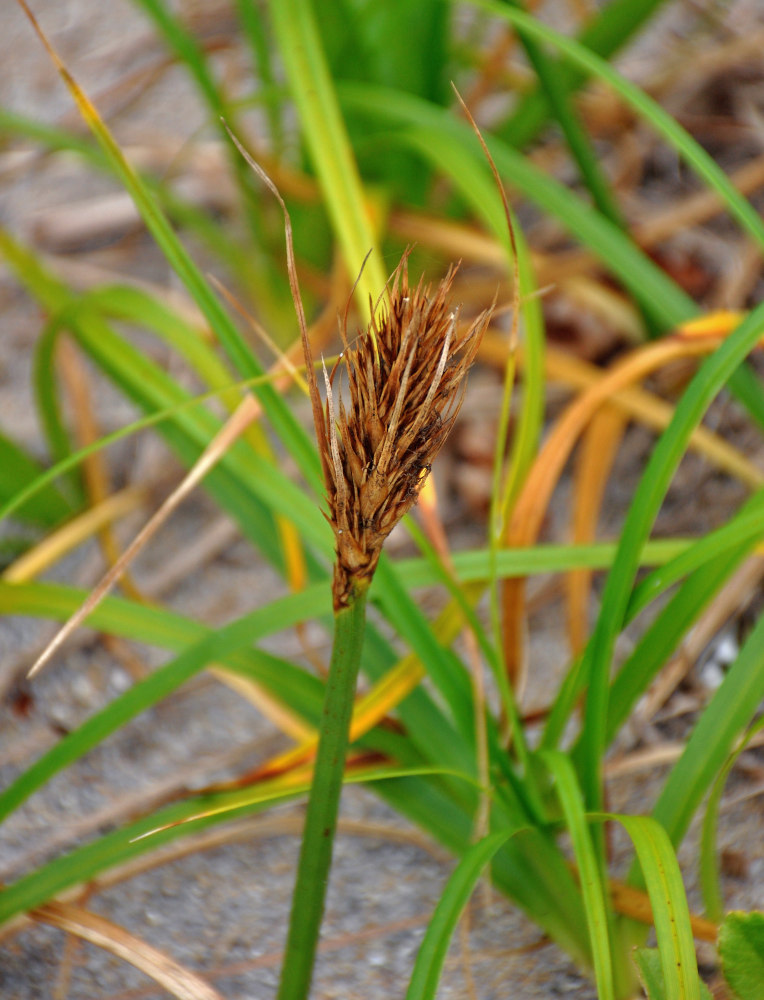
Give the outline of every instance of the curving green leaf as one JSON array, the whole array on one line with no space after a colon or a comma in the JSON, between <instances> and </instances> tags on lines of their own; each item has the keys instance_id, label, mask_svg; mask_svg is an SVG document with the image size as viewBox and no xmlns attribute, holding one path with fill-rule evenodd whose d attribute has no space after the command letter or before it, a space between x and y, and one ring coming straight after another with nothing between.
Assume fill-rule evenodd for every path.
<instances>
[{"instance_id":1,"label":"curving green leaf","mask_svg":"<svg viewBox=\"0 0 764 1000\"><path fill-rule=\"evenodd\" d=\"M471 847L464 855L451 876L431 919L419 950L406 994L406 1000L432 1000L435 996L450 942L459 919L481 875L499 849L519 830L491 834Z\"/></svg>"},{"instance_id":2,"label":"curving green leaf","mask_svg":"<svg viewBox=\"0 0 764 1000\"><path fill-rule=\"evenodd\" d=\"M633 842L650 900L663 975L666 1000L700 1000L701 994L689 910L681 874L673 848L666 832L657 820L647 817L612 814L597 814L591 819L616 821L622 825Z\"/></svg>"}]
</instances>

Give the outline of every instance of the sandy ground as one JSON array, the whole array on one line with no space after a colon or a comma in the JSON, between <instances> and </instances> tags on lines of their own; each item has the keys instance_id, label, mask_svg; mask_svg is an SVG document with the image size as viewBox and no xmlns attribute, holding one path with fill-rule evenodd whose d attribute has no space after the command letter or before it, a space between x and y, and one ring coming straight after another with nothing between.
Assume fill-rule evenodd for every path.
<instances>
[{"instance_id":1,"label":"sandy ground","mask_svg":"<svg viewBox=\"0 0 764 1000\"><path fill-rule=\"evenodd\" d=\"M205 976L226 1000L266 1000L274 996L292 884L300 806L278 810L268 819L231 828L156 867L122 873L121 879L80 897L83 903ZM130 816L152 794L205 783L269 756L281 744L257 711L223 684L201 678L112 737L79 764L56 778L5 824L0 834L0 880L9 881L58 852ZM369 793L356 788L346 792L314 997L373 1000L403 995L418 944L453 863ZM25 620L9 620L0 627L0 684L7 697L0 715L0 784L131 683L124 649L108 649L91 633L82 633L34 685L28 715L18 711L19 678L52 628ZM213 623L229 619L269 599L283 587L206 498L197 494L178 513L134 568L138 585L185 615ZM27 925L0 942L0 994L8 1000L129 1000L166 995L141 973L99 948L80 943L53 928ZM498 896L489 910L475 903L469 938L477 996L484 1000L595 996L586 979ZM127 1L40 0L34 10L83 87L110 100L111 88L158 51L142 16ZM85 192L81 173L65 158L51 162L19 161L0 190L2 225L49 251L57 249L49 211L114 191L105 180L89 177ZM68 98L20 11L8 2L0 13L0 105L49 122L75 122ZM0 408L4 428L36 452L41 437L29 388L32 349L40 328L39 313L0 272L0 296L4 333L0 346ZM726 886L734 905L764 907L764 846L761 841L758 760L753 755L731 784L719 840L739 861ZM118 130L123 142L184 141L204 120L189 85L173 70L157 86L150 102L122 108ZM115 452L114 473L119 480L152 484L147 506L119 529L124 541L179 477L180 470L157 441L147 436ZM696 503L678 505L672 525L679 534L714 522L710 498L724 511L740 501L739 493L692 462L683 472ZM532 657L540 690L563 655L558 629L559 607L553 604L533 620ZM654 771L619 780L612 786L613 808L645 809L661 775ZM95 544L64 561L50 577L87 586L96 581L102 565ZM100 387L97 407L104 432L120 426L133 415L129 406L107 387ZM453 949L438 996L448 1000L468 996L459 941ZM146 240L129 252L134 272L160 281L168 270ZM120 254L101 249L63 257L62 264L120 266ZM465 410L467 419L496 388L489 376L480 373ZM626 466L644 454L652 438L636 431L622 460ZM631 493L628 481L616 476L612 518ZM155 650L134 648L129 653L151 667L163 659ZM287 636L276 647L283 656L300 656L299 643ZM734 17L754 21L753 4L737 3ZM480 542L478 524L464 532L464 544ZM659 742L672 732L669 721L652 735ZM310 638L325 650L327 638L318 629ZM631 59L636 68L645 57L643 45Z\"/></svg>"}]
</instances>

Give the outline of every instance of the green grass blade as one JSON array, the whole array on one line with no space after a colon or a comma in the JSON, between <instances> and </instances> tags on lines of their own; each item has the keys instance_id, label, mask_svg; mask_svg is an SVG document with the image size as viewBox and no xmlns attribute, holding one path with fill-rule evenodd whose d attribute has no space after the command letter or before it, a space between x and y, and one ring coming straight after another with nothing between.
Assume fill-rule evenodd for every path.
<instances>
[{"instance_id":1,"label":"green grass blade","mask_svg":"<svg viewBox=\"0 0 764 1000\"><path fill-rule=\"evenodd\" d=\"M675 471L686 450L690 436L713 399L759 339L764 325L764 306L759 306L702 366L681 398L669 426L658 441L636 491L625 522L618 551L603 592L600 614L585 654L585 670L589 685L581 747L582 751L581 766L582 782L588 804L598 806L601 802L601 767L606 735L610 670L616 638L622 628L641 552Z\"/></svg>"},{"instance_id":2,"label":"green grass blade","mask_svg":"<svg viewBox=\"0 0 764 1000\"><path fill-rule=\"evenodd\" d=\"M301 121L304 138L320 183L324 200L342 249L348 273L353 278L358 274L366 256L376 243L364 202L362 186L326 62L310 0L271 0L269 7L277 41ZM373 252L360 277L357 289L357 299L362 316L368 314L370 297L374 303L383 290L386 279L379 255Z\"/></svg>"},{"instance_id":3,"label":"green grass blade","mask_svg":"<svg viewBox=\"0 0 764 1000\"><path fill-rule=\"evenodd\" d=\"M633 37L665 0L612 0L598 11L584 27L578 38L580 44L594 53L606 58L614 53ZM517 147L524 147L533 140L549 118L550 106L546 95L538 88L522 98L517 108L507 123L500 127L499 133L504 140ZM560 85L564 92L572 94L586 78L586 73L557 62L552 64L559 77Z\"/></svg>"},{"instance_id":4,"label":"green grass blade","mask_svg":"<svg viewBox=\"0 0 764 1000\"><path fill-rule=\"evenodd\" d=\"M128 321L153 331L174 348L210 386L218 390L217 395L228 403L229 409L234 409L241 397L240 387L232 384L230 372L201 336L199 331L167 307L140 289L127 286L104 286L78 297L51 317L39 338L35 354L34 379L41 417L53 454L70 469L75 466L66 461L71 452L70 441L62 420L54 376L55 352L59 337L72 323L76 324L79 314L94 311L96 315ZM250 386L268 381L268 375L248 382ZM70 477L75 488L81 491L80 477ZM167 408L163 420L173 416L173 408Z\"/></svg>"},{"instance_id":5,"label":"green grass blade","mask_svg":"<svg viewBox=\"0 0 764 1000\"><path fill-rule=\"evenodd\" d=\"M665 1000L665 994L664 979L660 956L658 949L638 948L634 950L634 959L638 969L640 978L647 1000Z\"/></svg>"},{"instance_id":6,"label":"green grass blade","mask_svg":"<svg viewBox=\"0 0 764 1000\"><path fill-rule=\"evenodd\" d=\"M127 161L119 146L92 104L71 75L57 61L57 67L80 112L99 143L115 174L132 198L145 224L170 264L206 318L235 367L246 377L255 377L263 374L262 369L239 332L177 236L148 185ZM309 483L318 489L320 481L319 460L314 446L279 393L270 384L262 384L255 390L274 428L294 458ZM24 252L3 233L0 248L10 259ZM33 259L29 266L41 270ZM53 59L59 58L50 50Z\"/></svg>"},{"instance_id":7,"label":"green grass blade","mask_svg":"<svg viewBox=\"0 0 764 1000\"><path fill-rule=\"evenodd\" d=\"M471 742L474 729L474 710L471 684L466 669L463 664L454 654L439 643L423 613L407 591L395 566L383 554L375 574L375 585L370 595L371 599L408 643L427 669L428 675L446 701L458 731Z\"/></svg>"},{"instance_id":8,"label":"green grass blade","mask_svg":"<svg viewBox=\"0 0 764 1000\"><path fill-rule=\"evenodd\" d=\"M188 836L224 821L232 820L256 813L274 804L291 800L304 792L304 786L295 786L285 790L278 780L262 783L257 799L235 809L226 809L236 793L212 795L182 801L110 833L33 871L0 891L0 924L23 912L42 904L63 891L91 881L103 872L183 836ZM177 824L157 832L152 832L169 824ZM206 816L199 816L205 809L211 812Z\"/></svg>"},{"instance_id":9,"label":"green grass blade","mask_svg":"<svg viewBox=\"0 0 764 1000\"><path fill-rule=\"evenodd\" d=\"M396 800L395 805L425 828L430 828L438 840L464 857L452 877L433 918L419 954L407 997L431 996L436 988L442 961L458 917L485 865L494 857L493 877L496 884L526 908L527 912L586 965L590 960L585 935L585 921L578 902L578 892L562 857L538 832L525 827L513 828L512 832L493 835L478 845L469 845L470 824L458 824L456 816L451 816L445 826L432 829L430 815L424 809L427 798L423 787L420 793L404 801ZM505 841L519 833L516 845ZM458 830L462 839L455 839ZM433 804L435 812L441 807Z\"/></svg>"},{"instance_id":10,"label":"green grass blade","mask_svg":"<svg viewBox=\"0 0 764 1000\"><path fill-rule=\"evenodd\" d=\"M207 478L206 486L239 522L245 535L254 541L275 565L282 566L283 558L274 525L273 510L292 518L306 537L314 537L319 547L327 553L331 551L330 535L317 509L305 494L275 466L239 442L233 446ZM73 330L80 343L107 375L114 380L123 392L145 410L164 409L188 401L188 395L166 374L112 331L99 314L84 307ZM73 300L66 288L46 273L34 257L0 231L0 248L21 278L49 309L73 310ZM185 462L192 464L220 427L220 422L204 410L193 412L179 408L171 425L162 424L162 433ZM270 510L259 502L269 503L262 495L262 489L270 493Z\"/></svg>"},{"instance_id":11,"label":"green grass blade","mask_svg":"<svg viewBox=\"0 0 764 1000\"><path fill-rule=\"evenodd\" d=\"M624 827L634 845L650 900L663 973L667 1000L700 1000L701 994L689 910L681 874L672 845L663 827L653 819L648 817L607 814L598 814L592 819L617 821Z\"/></svg>"},{"instance_id":12,"label":"green grass blade","mask_svg":"<svg viewBox=\"0 0 764 1000\"><path fill-rule=\"evenodd\" d=\"M535 294L537 286L529 251L518 225L516 227L518 262L520 275L521 305L523 320L523 340L525 357L522 375L522 391L519 402L519 410L513 430L504 488L504 516L508 517L537 452L544 419L546 396L545 356L546 350L546 331L541 298Z\"/></svg>"},{"instance_id":13,"label":"green grass blade","mask_svg":"<svg viewBox=\"0 0 764 1000\"><path fill-rule=\"evenodd\" d=\"M545 211L557 218L573 237L589 247L618 278L662 327L667 329L697 313L696 305L617 228L566 188L544 173L506 144L485 136L501 174ZM479 145L468 125L454 119L448 111L408 95L365 84L343 84L338 89L342 105L352 114L368 122L380 121L385 125L385 148L392 142L399 142L417 149L423 157L438 164L460 188L461 193L484 214L483 194L491 185ZM494 208L487 217L490 226L506 238L498 193L493 190ZM482 179L474 190L472 183L477 176L475 162L481 163ZM390 124L396 129L390 133Z\"/></svg>"},{"instance_id":14,"label":"green grass blade","mask_svg":"<svg viewBox=\"0 0 764 1000\"><path fill-rule=\"evenodd\" d=\"M103 632L136 640L165 649L177 650L206 634L205 626L164 609L136 603L119 597L106 597L87 619L88 626ZM88 590L49 582L9 583L0 579L0 614L47 618L57 621L64 621L80 607L87 596ZM318 603L313 613L317 613L320 607L326 608L326 599ZM323 588L310 589L317 598Z\"/></svg>"},{"instance_id":15,"label":"green grass blade","mask_svg":"<svg viewBox=\"0 0 764 1000\"><path fill-rule=\"evenodd\" d=\"M468 596L460 586L451 571L450 563L447 567L425 533L411 516L407 516L405 523L409 534L423 555L422 566L435 583L443 586L458 606L464 621L473 633L483 655L494 671L498 666L496 652L491 645L487 632L475 611ZM395 564L400 577L406 584L407 589L411 589L409 581L399 564Z\"/></svg>"},{"instance_id":16,"label":"green grass blade","mask_svg":"<svg viewBox=\"0 0 764 1000\"><path fill-rule=\"evenodd\" d=\"M606 888L603 878L604 874L598 863L584 811L583 798L570 759L558 751L541 751L541 759L555 779L557 792L565 819L565 824L571 839L578 867L592 953L599 1000L615 1000L615 982Z\"/></svg>"},{"instance_id":17,"label":"green grass blade","mask_svg":"<svg viewBox=\"0 0 764 1000\"><path fill-rule=\"evenodd\" d=\"M602 569L611 566L617 550L617 543L596 542L583 545L537 545L528 549L500 550L497 554L496 568L498 576L502 578L569 571L578 568ZM456 577L462 583L488 582L491 574L491 557L486 548L453 553L452 558ZM656 539L646 543L640 556L640 566L661 565L685 552L695 543L692 539ZM437 576L424 560L406 559L395 562L398 574L410 590L432 585L437 582Z\"/></svg>"},{"instance_id":18,"label":"green grass blade","mask_svg":"<svg viewBox=\"0 0 764 1000\"><path fill-rule=\"evenodd\" d=\"M80 464L89 456L107 448L117 442L163 422L171 420L180 412L198 407L219 395L219 390L215 390L210 393L188 398L172 406L159 409L109 434L104 435L88 445L78 450L45 471L40 471L28 484L18 488L16 492L4 502L0 504L0 521L12 515L31 499L37 496L59 477Z\"/></svg>"},{"instance_id":19,"label":"green grass blade","mask_svg":"<svg viewBox=\"0 0 764 1000\"><path fill-rule=\"evenodd\" d=\"M592 968L592 957L584 909L578 884L570 870L567 859L550 834L538 827L522 831L496 854L492 874L496 883L576 961L586 968Z\"/></svg>"},{"instance_id":20,"label":"green grass blade","mask_svg":"<svg viewBox=\"0 0 764 1000\"><path fill-rule=\"evenodd\" d=\"M713 784L706 805L702 826L698 861L699 881L707 919L719 924L724 919L724 903L721 890L720 867L718 860L716 845L719 808L726 782L740 755L746 750L754 736L764 728L764 716L750 727L737 748L728 758Z\"/></svg>"},{"instance_id":21,"label":"green grass blade","mask_svg":"<svg viewBox=\"0 0 764 1000\"><path fill-rule=\"evenodd\" d=\"M653 948L638 948L634 950L634 960L637 966L641 982L648 1000L666 1000L666 992L660 954L658 950ZM701 1000L714 1000L713 996L703 981L699 982Z\"/></svg>"},{"instance_id":22,"label":"green grass blade","mask_svg":"<svg viewBox=\"0 0 764 1000\"><path fill-rule=\"evenodd\" d=\"M486 632L467 595L453 578L450 571L440 560L437 553L424 534L412 519L408 519L408 529L414 540L425 556L425 562L432 570L436 581L444 586L458 607L468 628L472 631L480 649L493 674L499 693L503 713L513 720L513 747L524 770L528 755L524 732L520 723L518 710L504 669L496 649L491 643ZM503 756L503 750L498 752Z\"/></svg>"},{"instance_id":23,"label":"green grass blade","mask_svg":"<svg viewBox=\"0 0 764 1000\"><path fill-rule=\"evenodd\" d=\"M586 679L584 659L583 655L579 655L570 665L549 711L540 744L540 749L555 749L560 746L565 735L565 730L574 711L580 703L580 699L585 687Z\"/></svg>"},{"instance_id":24,"label":"green grass blade","mask_svg":"<svg viewBox=\"0 0 764 1000\"><path fill-rule=\"evenodd\" d=\"M5 818L53 775L82 756L130 720L165 697L210 663L224 658L261 638L308 619L315 613L319 596L315 590L307 590L276 601L241 618L224 628L206 633L169 662L122 694L40 758L0 795L0 819Z\"/></svg>"},{"instance_id":25,"label":"green grass blade","mask_svg":"<svg viewBox=\"0 0 764 1000\"><path fill-rule=\"evenodd\" d=\"M568 97L568 91L559 68L536 41L520 31L519 35L529 61L535 71L555 119L564 134L569 150L577 166L582 180L592 196L595 205L603 216L620 228L625 229L625 224L616 200L584 128ZM526 9L521 0L506 0L509 5L521 11Z\"/></svg>"},{"instance_id":26,"label":"green grass blade","mask_svg":"<svg viewBox=\"0 0 764 1000\"><path fill-rule=\"evenodd\" d=\"M692 169L721 197L730 213L759 244L764 246L764 222L751 204L735 187L711 156L665 111L642 90L619 74L605 61L577 42L562 35L523 12L492 0L471 0L472 5L492 13L533 38L547 43L558 49L562 57L584 72L606 82L642 117L656 129L677 151Z\"/></svg>"},{"instance_id":27,"label":"green grass blade","mask_svg":"<svg viewBox=\"0 0 764 1000\"><path fill-rule=\"evenodd\" d=\"M271 39L268 36L263 18L256 5L249 0L236 0L236 11L244 36L248 41L261 91L264 101L273 153L278 157L282 153L284 141L284 133L281 104L278 94Z\"/></svg>"},{"instance_id":28,"label":"green grass blade","mask_svg":"<svg viewBox=\"0 0 764 1000\"><path fill-rule=\"evenodd\" d=\"M410 147L449 176L457 189L507 249L509 263L513 256L502 205L493 177L471 130L434 105L401 94L397 91L346 87L340 90L340 97L354 112L388 115L404 129L395 139ZM536 294L536 284L529 252L519 224L514 222L520 277L521 306L525 323L526 362L524 391L517 429L512 441L506 500L510 505L535 454L543 418L545 377L544 372L545 332L541 304ZM389 148L390 136L385 132L385 146Z\"/></svg>"},{"instance_id":29,"label":"green grass blade","mask_svg":"<svg viewBox=\"0 0 764 1000\"><path fill-rule=\"evenodd\" d=\"M496 558L496 572L499 577L522 576L551 572L564 572L578 568L602 569L611 565L616 551L616 544L599 542L586 545L541 545L527 549L499 552ZM102 437L97 441L78 450L46 471L41 471L0 505L0 521L10 516L43 491L60 476L76 466L89 456L131 435L173 418L182 411L196 408L217 392L187 399L170 406L157 409L145 417ZM493 570L490 553L484 550L457 552L453 556L456 577L463 583L484 582L489 581ZM659 566L679 556L694 543L688 539L662 539L646 543L641 556L641 566ZM432 585L437 582L437 576L423 559L407 559L396 563L400 575L409 590Z\"/></svg>"},{"instance_id":30,"label":"green grass blade","mask_svg":"<svg viewBox=\"0 0 764 1000\"><path fill-rule=\"evenodd\" d=\"M217 131L232 167L238 191L242 197L245 216L252 234L255 238L255 247L250 251L257 256L261 267L271 271L273 261L258 252L258 243L263 231L260 201L255 195L255 185L254 178L228 136L226 125L233 131L237 131L234 109L213 76L204 51L194 36L185 26L180 17L175 16L162 0L135 0L151 19L157 31L195 82L209 110L210 123ZM256 288L262 296L268 297L268 283L255 273Z\"/></svg>"},{"instance_id":31,"label":"green grass blade","mask_svg":"<svg viewBox=\"0 0 764 1000\"><path fill-rule=\"evenodd\" d=\"M67 79L67 84L87 123L93 132L117 177L131 196L146 225L167 259L218 336L238 370L246 377L263 374L251 352L191 258L180 242L147 185L130 165L110 132L74 82Z\"/></svg>"},{"instance_id":32,"label":"green grass blade","mask_svg":"<svg viewBox=\"0 0 764 1000\"><path fill-rule=\"evenodd\" d=\"M751 546L764 535L764 489L757 494L757 502L746 504L746 511L737 514L721 527L711 532L672 560L655 570L635 587L627 611L627 618L633 618L659 595L680 579L731 549Z\"/></svg>"},{"instance_id":33,"label":"green grass blade","mask_svg":"<svg viewBox=\"0 0 764 1000\"><path fill-rule=\"evenodd\" d=\"M180 19L174 16L160 0L134 0L152 20L158 33L166 42L178 60L185 65L214 114L215 118L225 117L228 110L224 102L220 91L209 69L205 55L193 35L185 28Z\"/></svg>"},{"instance_id":34,"label":"green grass blade","mask_svg":"<svg viewBox=\"0 0 764 1000\"><path fill-rule=\"evenodd\" d=\"M417 95L436 103L446 103L450 95L449 82L448 53L451 10L439 0L419 0L415 5L406 0L387 0L385 4L365 5L350 1L347 7L354 8L357 33L362 39L361 60L367 60L359 68L361 77ZM338 59L332 67L336 78L348 77Z\"/></svg>"},{"instance_id":35,"label":"green grass blade","mask_svg":"<svg viewBox=\"0 0 764 1000\"><path fill-rule=\"evenodd\" d=\"M90 309L110 320L128 321L153 332L171 346L211 388L230 391L234 397L240 398L240 387L233 384L233 377L230 370L220 359L203 337L201 330L183 318L165 304L141 289L132 286L106 285L93 290L79 298L79 308Z\"/></svg>"},{"instance_id":36,"label":"green grass blade","mask_svg":"<svg viewBox=\"0 0 764 1000\"><path fill-rule=\"evenodd\" d=\"M681 841L697 808L722 767L735 742L751 719L764 697L764 615L758 621L714 696L696 724L681 757L672 770L653 810L653 816L664 826L675 846Z\"/></svg>"},{"instance_id":37,"label":"green grass blade","mask_svg":"<svg viewBox=\"0 0 764 1000\"><path fill-rule=\"evenodd\" d=\"M714 596L744 559L749 550L747 545L708 562L688 578L652 622L620 669L612 685L608 709L608 720L605 741L607 746L628 718L636 703L660 670L677 649L683 637L697 620Z\"/></svg>"},{"instance_id":38,"label":"green grass blade","mask_svg":"<svg viewBox=\"0 0 764 1000\"><path fill-rule=\"evenodd\" d=\"M753 371L749 365L742 365L735 373L730 382L730 387L734 392L737 399L746 409L758 424L760 428L764 429L764 404L760 377Z\"/></svg>"},{"instance_id":39,"label":"green grass blade","mask_svg":"<svg viewBox=\"0 0 764 1000\"><path fill-rule=\"evenodd\" d=\"M63 312L52 317L42 330L34 350L32 379L40 422L47 441L49 451L56 464L63 463L72 452L72 444L63 419L56 378L55 354L60 335L66 332L67 315ZM86 501L80 470L73 467L63 478L79 507Z\"/></svg>"},{"instance_id":40,"label":"green grass blade","mask_svg":"<svg viewBox=\"0 0 764 1000\"><path fill-rule=\"evenodd\" d=\"M3 472L0 476L0 506L22 491L27 491L29 487L37 483L44 472L41 466L23 449L0 431L0 468ZM72 514L74 510L73 506L62 493L49 481L33 494L27 493L27 499L16 508L16 518L27 523L47 528L53 527Z\"/></svg>"},{"instance_id":41,"label":"green grass blade","mask_svg":"<svg viewBox=\"0 0 764 1000\"><path fill-rule=\"evenodd\" d=\"M242 818L277 804L289 801L305 793L308 785L298 783L285 787L281 777L261 782L255 787L205 795L178 802L91 842L33 871L0 891L0 924L25 911L41 904L63 891L93 880L103 872L181 837L197 833L221 822ZM426 768L389 768L352 775L348 780L386 783L392 781L416 784L419 774L430 774L434 769Z\"/></svg>"},{"instance_id":42,"label":"green grass blade","mask_svg":"<svg viewBox=\"0 0 764 1000\"><path fill-rule=\"evenodd\" d=\"M215 255L225 262L232 274L236 275L240 288L260 287L252 266L253 256L242 252L235 239L202 209L184 200L160 178L142 174L143 181L163 206L173 223L190 231ZM101 149L89 136L81 137L75 133L29 119L0 108L0 132L31 139L53 152L74 152L88 167L114 176L112 165Z\"/></svg>"},{"instance_id":43,"label":"green grass blade","mask_svg":"<svg viewBox=\"0 0 764 1000\"><path fill-rule=\"evenodd\" d=\"M294 521L303 537L314 542L319 550L328 555L331 550L331 538L321 515L308 496L275 467L238 443L227 453L207 480L208 487L240 522L244 531L278 567L282 564L275 530L263 519L276 511ZM79 320L77 335L83 345L107 374L140 406L149 409L183 401L184 396L170 379L111 332L100 317L86 312ZM388 581L381 593L394 625L411 643L433 674L448 689L455 681L460 684L451 700L456 719L468 720L469 686L463 683L463 669L457 671L458 661L435 642L425 620L405 591L380 567L378 579ZM204 412L193 415L181 409L176 414L176 426L163 427L163 433L185 461L192 462L219 426L211 415ZM56 286L51 289L41 277L41 292L58 302L64 293ZM266 509L253 507L258 499L266 505Z\"/></svg>"},{"instance_id":44,"label":"green grass blade","mask_svg":"<svg viewBox=\"0 0 764 1000\"><path fill-rule=\"evenodd\" d=\"M247 504L254 514L255 502L259 501L257 519L250 525L239 518L243 531L253 540L275 565L280 566L283 560L274 526L274 513L278 511L297 525L305 538L312 541L327 554L331 551L331 539L317 507L305 493L276 466L239 441L230 448L206 480L207 489L215 493L225 480L226 491L225 503L233 514L241 511L241 501L249 494ZM121 390L144 410L162 409L187 400L188 396L167 376L123 340L117 337L97 315L81 317L76 331L78 340L88 353ZM179 408L173 421L159 425L163 435L186 463L192 464L220 427L220 422L203 408L192 411ZM238 494L235 500L230 496L233 490Z\"/></svg>"},{"instance_id":45,"label":"green grass blade","mask_svg":"<svg viewBox=\"0 0 764 1000\"><path fill-rule=\"evenodd\" d=\"M324 48L334 82L346 80L367 81L419 96L440 105L448 104L451 94L449 83L454 75L450 68L452 33L450 23L453 11L440 0L419 0L415 5L406 0L388 0L384 3L359 4L354 0L336 0L332 5L321 5L319 23ZM427 206L432 192L432 175L407 151L387 148L381 156L375 145L367 143L365 133L348 122L348 130L367 189L381 195L380 202L385 205L400 202L419 207Z\"/></svg>"},{"instance_id":46,"label":"green grass blade","mask_svg":"<svg viewBox=\"0 0 764 1000\"><path fill-rule=\"evenodd\" d=\"M89 136L82 136L74 132L32 119L0 106L0 133L5 133L30 139L51 151L74 152L90 165L101 171L111 171L109 161L102 151Z\"/></svg>"},{"instance_id":47,"label":"green grass blade","mask_svg":"<svg viewBox=\"0 0 764 1000\"><path fill-rule=\"evenodd\" d=\"M589 961L583 913L577 900L577 890L564 859L551 839L538 832L496 858L494 874L497 884L583 963ZM162 670L168 673L153 682L159 687L130 696L138 702L127 702L128 715L154 702L168 686L172 689L182 681L177 672L197 669L186 657L196 657L207 634L203 626L158 609L144 607L116 598L106 598L88 621L95 628L183 652ZM430 779L404 782L393 780L380 783L378 791L403 814L420 825L445 846L461 854L469 845L476 801L474 790L458 795L446 777L433 775ZM415 690L396 710L408 734L403 745L393 748L374 730L363 745L379 748L411 764L428 762L460 772L470 769L472 759L446 717L438 713L422 689ZM95 717L51 751L51 757L34 765L31 775L21 777L14 791L6 793L17 801L3 800L3 809L12 808L64 766L83 755L122 722L125 705L118 701L104 710L104 718ZM253 678L312 720L320 694L313 685L308 690L302 677L289 675L290 691L284 690L284 670L256 650L242 650L224 657L218 649L214 658ZM7 585L0 582L0 611L9 614L40 615L63 620L80 605L84 593L54 584ZM324 582L304 593L304 607L295 596L293 619L322 617L329 609L329 589ZM381 650L373 629L367 628L366 672ZM254 614L267 619L263 633L276 626L265 609ZM396 660L388 649L386 664Z\"/></svg>"},{"instance_id":48,"label":"green grass blade","mask_svg":"<svg viewBox=\"0 0 764 1000\"><path fill-rule=\"evenodd\" d=\"M207 626L164 609L140 604L118 598L106 598L88 618L88 625L100 631L141 642L178 653L204 637L211 631ZM241 650L221 659L221 664L254 681L311 724L316 725L320 716L324 688L320 679L302 668L255 647ZM81 606L87 594L84 590L46 583L10 584L0 581L0 614L40 617L64 621ZM391 731L375 728L360 744L372 746L409 765L420 764L424 758L418 752L413 741ZM304 590L306 616L313 620L325 621L330 613L326 583L321 583ZM370 641L365 651L367 664L375 652ZM464 770L452 761L451 771ZM441 729L445 728L443 720L439 720Z\"/></svg>"},{"instance_id":49,"label":"green grass blade","mask_svg":"<svg viewBox=\"0 0 764 1000\"><path fill-rule=\"evenodd\" d=\"M450 942L459 919L481 875L496 853L517 830L489 835L467 851L452 874L431 919L419 950L406 994L406 1000L434 1000Z\"/></svg>"},{"instance_id":50,"label":"green grass blade","mask_svg":"<svg viewBox=\"0 0 764 1000\"><path fill-rule=\"evenodd\" d=\"M608 717L605 745L609 745L630 714L638 700L713 597L750 551L751 539L746 543L715 557L699 560L700 568L693 572L652 622L620 669L612 685L608 703ZM585 685L586 677L580 660L568 672L550 710L541 746L549 748L558 746ZM677 565L685 552L690 553L697 543L669 543L669 548L657 550L662 542L654 541L646 544L641 557L644 564L659 564L663 553L668 557L664 563ZM471 579L472 560L459 568L461 578ZM502 575L514 575L507 564L507 554L502 554L499 561L503 566ZM627 609L626 620L631 620L637 612L633 600ZM546 561L546 546L529 550L536 552L540 560ZM670 548L676 544L675 555L670 556ZM582 562L590 554L581 552ZM534 571L528 566L528 575Z\"/></svg>"}]
</instances>

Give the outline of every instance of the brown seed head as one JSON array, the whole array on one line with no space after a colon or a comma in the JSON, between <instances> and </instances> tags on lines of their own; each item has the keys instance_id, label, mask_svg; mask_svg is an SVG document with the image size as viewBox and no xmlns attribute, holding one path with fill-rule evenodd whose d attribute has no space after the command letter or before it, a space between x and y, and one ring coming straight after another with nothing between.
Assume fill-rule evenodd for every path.
<instances>
[{"instance_id":1,"label":"brown seed head","mask_svg":"<svg viewBox=\"0 0 764 1000\"><path fill-rule=\"evenodd\" d=\"M453 265L433 293L421 280L413 291L408 284L407 253L392 276L386 299L368 329L349 347L345 328L342 332L345 348L342 356L346 369L350 399L347 410L334 383L339 361L330 374L324 370L326 404L313 407L329 501L329 520L335 533L337 553L333 591L335 609L346 605L354 584L373 576L385 538L417 499L434 459L453 425L463 399L464 381L493 309L484 311L466 330L460 332L457 313L448 300L457 267Z\"/></svg>"},{"instance_id":2,"label":"brown seed head","mask_svg":"<svg viewBox=\"0 0 764 1000\"><path fill-rule=\"evenodd\" d=\"M285 202L271 180L228 129L233 143L280 203L284 214L289 280L300 328L314 419L329 504L329 520L335 533L337 553L333 590L335 609L348 605L355 583L368 582L376 567L385 537L416 501L434 459L454 423L463 399L464 380L493 311L493 305L461 333L449 297L457 266L452 266L433 294L421 281L412 292L408 283L408 251L403 256L387 287L387 304L378 317L373 306L371 326L349 347L345 320L341 328L351 403L347 412L339 395L335 409L333 381L338 365L329 375L324 368L327 397L324 405L320 399L295 264L291 222ZM515 288L519 287L517 257L512 219L498 172L474 119L454 86L458 98L476 132L494 176L503 203L514 256ZM516 308L512 335L516 332Z\"/></svg>"}]
</instances>

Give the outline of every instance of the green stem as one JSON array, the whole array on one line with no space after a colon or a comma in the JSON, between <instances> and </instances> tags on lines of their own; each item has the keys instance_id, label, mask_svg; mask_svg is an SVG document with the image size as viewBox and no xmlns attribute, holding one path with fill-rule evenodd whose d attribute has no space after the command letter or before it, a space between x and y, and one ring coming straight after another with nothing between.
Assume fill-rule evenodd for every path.
<instances>
[{"instance_id":1,"label":"green stem","mask_svg":"<svg viewBox=\"0 0 764 1000\"><path fill-rule=\"evenodd\" d=\"M333 650L319 731L319 740L314 775L310 791L291 912L289 930L277 1000L304 1000L308 996L323 912L343 777L349 730L363 640L368 582L362 582L353 589L349 605L336 612Z\"/></svg>"}]
</instances>

